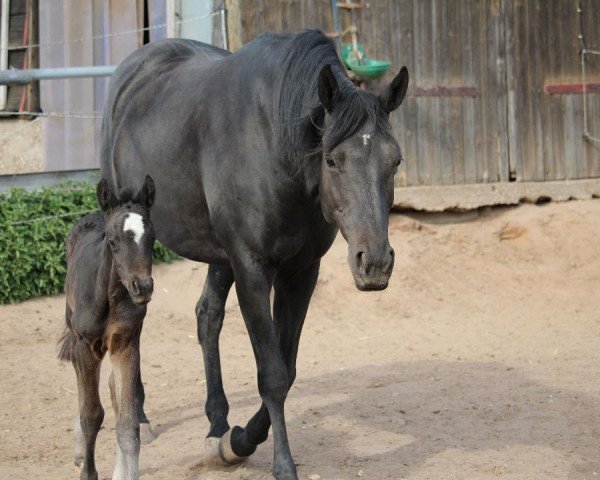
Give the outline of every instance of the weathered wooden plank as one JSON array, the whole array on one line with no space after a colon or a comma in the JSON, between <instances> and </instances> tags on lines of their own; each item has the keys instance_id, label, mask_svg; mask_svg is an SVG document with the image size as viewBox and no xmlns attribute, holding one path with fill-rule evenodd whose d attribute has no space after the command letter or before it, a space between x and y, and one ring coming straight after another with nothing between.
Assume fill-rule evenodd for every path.
<instances>
[{"instance_id":1,"label":"weathered wooden plank","mask_svg":"<svg viewBox=\"0 0 600 480\"><path fill-rule=\"evenodd\" d=\"M475 183L478 177L477 173L476 150L476 120L475 116L476 108L476 102L473 96L463 99L462 106L463 146L464 156L464 181L467 183ZM473 22L470 2L460 2L460 16L462 28L462 45L463 43L461 75L462 82L478 85L478 79L475 74L474 61L474 48L472 29Z\"/></svg>"},{"instance_id":2,"label":"weathered wooden plank","mask_svg":"<svg viewBox=\"0 0 600 480\"><path fill-rule=\"evenodd\" d=\"M536 96L538 99L540 107L539 129L540 133L539 170L541 174L541 180L551 180L555 179L552 135L551 114L551 106L548 97L543 94L543 83L550 73L548 70L547 48L555 43L546 26L548 22L549 7L544 1L544 5L536 4L537 28L535 32L535 63L539 75L536 82Z\"/></svg>"},{"instance_id":3,"label":"weathered wooden plank","mask_svg":"<svg viewBox=\"0 0 600 480\"><path fill-rule=\"evenodd\" d=\"M511 155L517 182L532 178L528 169L530 164L524 161L533 154L528 134L532 115L528 95L529 88L527 70L521 66L529 64L529 59L527 54L528 42L528 36L526 16L526 2L514 2L512 16L513 22L512 26L513 44L511 63L512 67L509 91L512 99L509 109L511 113L509 118L511 135L511 140L515 147L515 153Z\"/></svg>"},{"instance_id":4,"label":"weathered wooden plank","mask_svg":"<svg viewBox=\"0 0 600 480\"><path fill-rule=\"evenodd\" d=\"M407 66L410 78L409 85L413 85L417 82L414 67L413 16L413 0L400 0L398 1L390 1L389 5L391 22L395 27L390 33L391 56L393 75L396 75L402 66ZM418 185L418 164L419 160L417 148L416 121L416 102L414 98L407 97L399 109L392 113L390 117L393 129L396 133L405 160L401 166L397 178L397 185Z\"/></svg>"},{"instance_id":5,"label":"weathered wooden plank","mask_svg":"<svg viewBox=\"0 0 600 480\"><path fill-rule=\"evenodd\" d=\"M550 161L553 161L554 169L552 179L557 180L561 180L565 178L565 162L563 140L564 106L562 97L552 97L543 99L549 106L549 117L547 126L551 132L551 157ZM561 6L560 2L549 2L547 6L548 10L545 23L543 27L546 31L545 41L548 46L555 45L561 46L564 40L562 29L554 29L556 18L559 18L561 11ZM554 48L545 48L543 51L547 72L545 76L546 82L551 81L562 82L561 59L553 53Z\"/></svg>"},{"instance_id":6,"label":"weathered wooden plank","mask_svg":"<svg viewBox=\"0 0 600 480\"><path fill-rule=\"evenodd\" d=\"M413 6L413 18L414 26L413 31L415 46L414 62L415 80L414 84L428 86L434 83L433 74L433 68L431 60L433 56L432 39L431 2L414 1ZM416 103L417 125L418 170L418 176L419 184L429 184L436 183L435 172L435 153L434 146L435 140L433 133L432 123L435 119L433 114L434 108L432 97L418 98Z\"/></svg>"},{"instance_id":7,"label":"weathered wooden plank","mask_svg":"<svg viewBox=\"0 0 600 480\"><path fill-rule=\"evenodd\" d=\"M452 133L453 127L450 117L450 100L446 98L437 97L436 114L439 120L435 123L436 127L435 131L436 141L436 157L435 161L438 166L438 177L441 184L453 184L453 176ZM448 2L441 0L434 1L434 23L435 29L434 33L435 49L433 60L437 68L435 74L437 82L446 84L450 81L449 68L448 25Z\"/></svg>"},{"instance_id":8,"label":"weathered wooden plank","mask_svg":"<svg viewBox=\"0 0 600 480\"><path fill-rule=\"evenodd\" d=\"M486 14L487 49L486 56L486 78L488 94L485 98L487 115L486 122L486 139L488 139L488 164L489 170L487 182L509 181L508 142L506 127L507 121L506 60L506 49L504 25L503 19L505 14L505 2L498 0L493 0L488 3Z\"/></svg>"},{"instance_id":9,"label":"weathered wooden plank","mask_svg":"<svg viewBox=\"0 0 600 480\"><path fill-rule=\"evenodd\" d=\"M26 42L32 45L39 43L39 27L38 22L39 0L27 0L27 6L28 12L32 12L28 16L28 30L29 34ZM25 110L30 111L39 111L40 107L39 82L33 82L27 86ZM27 63L29 68L39 68L39 48L28 48L27 53L28 60Z\"/></svg>"},{"instance_id":10,"label":"weathered wooden plank","mask_svg":"<svg viewBox=\"0 0 600 480\"><path fill-rule=\"evenodd\" d=\"M591 50L600 51L600 37L598 27L600 20L600 9L597 1L585 0L583 3L583 30L584 40L586 48ZM586 94L587 120L587 132L592 138L600 139L600 95L594 94ZM584 142L586 161L586 178L600 176L600 142L587 139ZM596 80L597 83L600 79L600 54L586 54L586 79Z\"/></svg>"},{"instance_id":11,"label":"weathered wooden plank","mask_svg":"<svg viewBox=\"0 0 600 480\"><path fill-rule=\"evenodd\" d=\"M461 119L463 98L448 98L447 105L448 110L446 114L449 124L448 132L451 152L450 152L452 168L452 183L461 184L465 183L464 146L464 135L462 117ZM448 66L445 81L452 85L463 85L462 62L463 50L461 13L460 9L454 6L447 11L448 26L447 33L448 57ZM476 88L474 94L478 94Z\"/></svg>"}]
</instances>

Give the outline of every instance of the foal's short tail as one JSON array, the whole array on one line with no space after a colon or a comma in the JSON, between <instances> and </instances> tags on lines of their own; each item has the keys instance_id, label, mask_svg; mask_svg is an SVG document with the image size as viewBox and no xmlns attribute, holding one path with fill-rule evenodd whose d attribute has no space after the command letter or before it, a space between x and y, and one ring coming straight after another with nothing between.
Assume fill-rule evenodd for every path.
<instances>
[{"instance_id":1,"label":"foal's short tail","mask_svg":"<svg viewBox=\"0 0 600 480\"><path fill-rule=\"evenodd\" d=\"M58 359L64 361L70 361L73 348L74 344L72 334L68 327L66 327L58 342L59 348Z\"/></svg>"}]
</instances>

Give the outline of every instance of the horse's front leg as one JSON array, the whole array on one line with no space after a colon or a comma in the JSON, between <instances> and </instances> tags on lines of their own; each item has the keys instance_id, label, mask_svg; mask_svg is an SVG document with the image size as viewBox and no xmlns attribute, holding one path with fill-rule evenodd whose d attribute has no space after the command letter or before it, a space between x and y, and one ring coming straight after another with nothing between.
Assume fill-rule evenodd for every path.
<instances>
[{"instance_id":1,"label":"horse's front leg","mask_svg":"<svg viewBox=\"0 0 600 480\"><path fill-rule=\"evenodd\" d=\"M274 448L273 475L278 480L297 480L296 468L290 452L287 435L284 414L284 403L288 392L289 378L285 361L280 349L270 309L270 294L274 273L264 266L248 258L234 266L235 283L240 306L251 341L256 361L259 393L268 412L273 426ZM244 432L240 427L236 427L221 439L221 454L225 460L235 459L236 455L243 455L247 452L235 452L235 435Z\"/></svg>"},{"instance_id":2,"label":"horse's front leg","mask_svg":"<svg viewBox=\"0 0 600 480\"><path fill-rule=\"evenodd\" d=\"M304 321L308 308L318 277L320 262L318 261L301 271L291 275L279 274L274 284L274 320L280 348L287 367L289 384L287 388L291 388L296 376L296 362L300 337ZM271 424L268 410L264 402L258 411L249 421L243 431L236 430L232 439L233 450L246 456L252 454L255 450L257 445L264 442L267 438Z\"/></svg>"},{"instance_id":3,"label":"horse's front leg","mask_svg":"<svg viewBox=\"0 0 600 480\"><path fill-rule=\"evenodd\" d=\"M207 394L205 406L205 411L210 423L210 428L205 443L204 463L208 464L218 462L221 458L219 447L221 437L230 429L227 418L229 407L223 387L219 347L219 338L224 319L226 299L234 280L231 268L213 265L209 265L208 272L203 292L196 306L197 328L198 339L201 346L203 355Z\"/></svg>"},{"instance_id":4,"label":"horse's front leg","mask_svg":"<svg viewBox=\"0 0 600 480\"><path fill-rule=\"evenodd\" d=\"M140 358L139 345L139 332L121 331L112 334L109 344L109 351L113 369L109 383L111 388L111 395L116 418L117 454L115 469L113 475L113 480L138 480L139 474L140 431L136 403L136 384L139 371Z\"/></svg>"}]
</instances>

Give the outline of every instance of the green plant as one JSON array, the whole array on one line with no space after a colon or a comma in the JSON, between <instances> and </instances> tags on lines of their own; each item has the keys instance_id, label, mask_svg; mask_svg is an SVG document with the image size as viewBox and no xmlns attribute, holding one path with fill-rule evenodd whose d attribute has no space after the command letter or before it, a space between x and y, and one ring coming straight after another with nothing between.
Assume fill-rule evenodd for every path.
<instances>
[{"instance_id":1,"label":"green plant","mask_svg":"<svg viewBox=\"0 0 600 480\"><path fill-rule=\"evenodd\" d=\"M0 194L0 304L17 302L37 296L58 294L63 291L66 269L64 241L73 223L84 214L98 210L94 184L68 182L52 187L30 192L20 189L13 189L7 194ZM154 262L170 262L178 256L157 241L154 250Z\"/></svg>"}]
</instances>

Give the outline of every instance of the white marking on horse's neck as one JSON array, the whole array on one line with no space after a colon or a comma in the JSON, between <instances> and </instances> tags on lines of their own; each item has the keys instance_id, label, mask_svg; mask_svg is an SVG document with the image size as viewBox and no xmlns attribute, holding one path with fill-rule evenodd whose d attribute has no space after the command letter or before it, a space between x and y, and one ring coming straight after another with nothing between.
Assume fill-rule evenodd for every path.
<instances>
[{"instance_id":1,"label":"white marking on horse's neck","mask_svg":"<svg viewBox=\"0 0 600 480\"><path fill-rule=\"evenodd\" d=\"M361 134L363 141L363 145L367 146L369 142L371 137L371 134L363 134L362 136Z\"/></svg>"},{"instance_id":2,"label":"white marking on horse's neck","mask_svg":"<svg viewBox=\"0 0 600 480\"><path fill-rule=\"evenodd\" d=\"M130 213L126 216L123 227L123 231L129 231L133 232L134 238L135 243L139 245L144 233L144 229L143 218L140 214L134 213Z\"/></svg>"}]
</instances>

